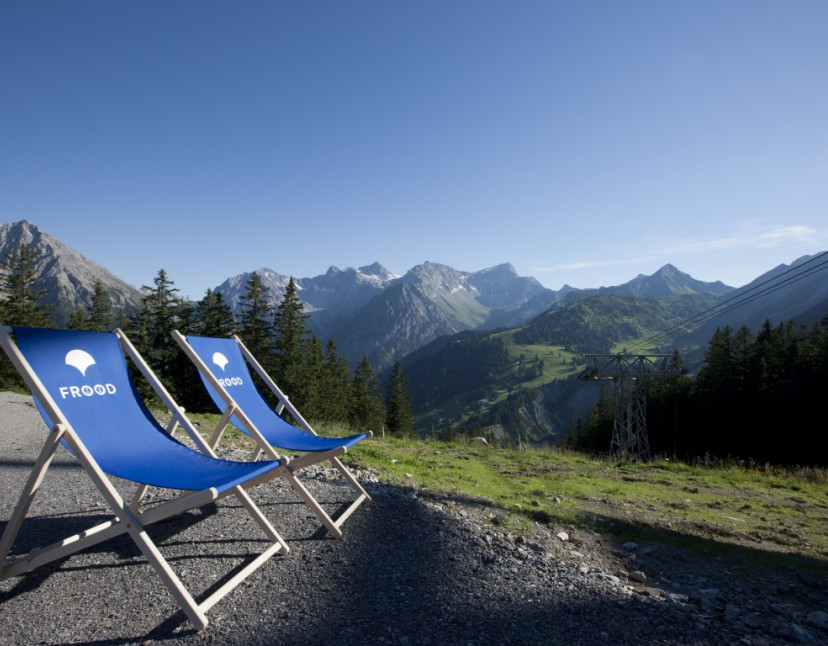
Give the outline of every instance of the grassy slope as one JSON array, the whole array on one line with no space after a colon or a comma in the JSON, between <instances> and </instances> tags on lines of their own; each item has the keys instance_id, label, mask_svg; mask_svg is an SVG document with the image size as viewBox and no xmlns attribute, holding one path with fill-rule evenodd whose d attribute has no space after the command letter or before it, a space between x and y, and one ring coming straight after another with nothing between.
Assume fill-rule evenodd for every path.
<instances>
[{"instance_id":1,"label":"grassy slope","mask_svg":"<svg viewBox=\"0 0 828 646\"><path fill-rule=\"evenodd\" d=\"M554 450L521 451L496 449L480 444L462 444L400 439L385 437L365 442L346 456L353 467L374 469L383 481L428 492L438 496L457 497L489 508L491 521L519 529L525 523L535 521L550 525L579 526L600 530L644 532L676 544L728 547L742 546L773 553L784 553L809 557L828 569L828 473L820 469L753 469L738 465L689 465L660 462L645 464L618 464Z\"/></svg>"},{"instance_id":2,"label":"grassy slope","mask_svg":"<svg viewBox=\"0 0 828 646\"><path fill-rule=\"evenodd\" d=\"M527 533L534 521L554 529L575 527L618 534L620 539L641 538L706 553L734 554L765 559L798 558L801 564L828 577L828 470L812 468L759 468L738 464L708 464L690 465L662 461L645 464L627 464L551 449L514 450L493 448L476 442L456 443L388 437L372 437L352 449L343 458L350 467L375 472L382 482L485 510L490 521L516 534ZM205 432L216 424L218 415L196 415L197 423ZM232 430L228 440L252 446L252 440ZM316 428L323 435L346 435L346 428Z\"/></svg>"}]
</instances>

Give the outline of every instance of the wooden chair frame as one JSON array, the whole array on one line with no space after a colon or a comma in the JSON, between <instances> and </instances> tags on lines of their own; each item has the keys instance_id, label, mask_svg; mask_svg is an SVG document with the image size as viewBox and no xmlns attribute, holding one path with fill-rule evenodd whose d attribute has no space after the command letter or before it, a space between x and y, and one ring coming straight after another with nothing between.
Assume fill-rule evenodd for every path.
<instances>
[{"instance_id":1,"label":"wooden chair frame","mask_svg":"<svg viewBox=\"0 0 828 646\"><path fill-rule=\"evenodd\" d=\"M342 536L341 526L363 502L370 499L369 495L339 457L347 451L347 447L341 446L334 449L320 452L309 452L291 459L287 467L287 479L297 493L314 513L331 535L337 538ZM281 458L274 445L270 443L197 352L192 347L185 336L176 330L171 333L174 339L197 368L203 378L220 396L225 407L221 417L209 440L210 447L215 449L233 416L240 421L245 432L255 440L257 447L251 459L258 460L263 454L269 459L277 460ZM329 460L356 494L356 498L334 519L330 516L295 475L302 468ZM272 411L274 416L280 416L285 410L304 431L312 435L318 435L236 334L232 339L238 346L244 359L278 400L278 404ZM364 436L371 437L372 431L366 431ZM279 446L290 451L290 447Z\"/></svg>"}]
</instances>

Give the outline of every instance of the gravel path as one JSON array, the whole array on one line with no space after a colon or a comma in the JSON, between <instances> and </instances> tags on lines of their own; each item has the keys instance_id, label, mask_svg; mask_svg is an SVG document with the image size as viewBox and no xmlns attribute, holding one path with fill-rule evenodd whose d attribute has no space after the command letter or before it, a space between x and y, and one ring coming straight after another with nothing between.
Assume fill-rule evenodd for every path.
<instances>
[{"instance_id":1,"label":"gravel path","mask_svg":"<svg viewBox=\"0 0 828 646\"><path fill-rule=\"evenodd\" d=\"M360 474L372 496L345 524L343 541L317 535L317 523L283 480L255 489L253 496L292 548L288 555L275 557L207 613L211 625L196 633L128 538L119 538L24 576L0 582L0 644L296 644L459 644L674 645L828 643L827 584L782 567L772 572L740 571L738 563L707 562L689 554L656 546L623 546L584 529L535 526L534 534L515 540L485 520L490 511L475 501L434 498L380 484L369 473ZM206 511L195 512L151 528L150 535L197 598L230 568L262 545L259 530L240 507L229 499ZM42 542L44 536L61 537L90 525L107 515L83 470L61 449L36 499L14 551L19 554ZM5 526L46 430L28 396L0 392L0 526ZM325 506L333 510L349 498L350 489L321 468L302 479Z\"/></svg>"}]
</instances>

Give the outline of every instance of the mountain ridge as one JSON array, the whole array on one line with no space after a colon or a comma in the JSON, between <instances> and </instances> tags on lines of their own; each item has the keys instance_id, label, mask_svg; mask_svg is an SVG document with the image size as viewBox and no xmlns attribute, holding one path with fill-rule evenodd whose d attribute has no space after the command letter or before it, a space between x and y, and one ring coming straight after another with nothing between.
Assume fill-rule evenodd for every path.
<instances>
[{"instance_id":1,"label":"mountain ridge","mask_svg":"<svg viewBox=\"0 0 828 646\"><path fill-rule=\"evenodd\" d=\"M519 276L511 263L501 263L472 273L425 260L401 275L390 272L378 260L367 265L342 269L332 265L322 276L295 279L298 295L308 313L310 329L322 339L332 338L353 364L367 355L378 372L442 335L472 330L491 330L523 326L550 309L565 307L594 295L669 297L681 294L707 294L721 296L735 291L720 281L702 283L668 263L650 276L641 275L617 286L583 289L566 286L557 291L544 287L536 278ZM90 306L95 281L100 278L112 300L112 307L135 311L139 304L142 292L26 220L0 225L0 257L4 257L23 243L37 249L37 269L44 278L43 285L59 315L59 323L65 323L73 309ZM242 298L253 270L229 277L215 288L238 316ZM271 307L278 307L291 277L265 267L255 270L263 282ZM803 292L799 298L813 302L814 316L820 312L820 297ZM765 275L788 271L788 265L780 265ZM778 307L785 312L798 311L780 301ZM806 262L807 256L795 262Z\"/></svg>"},{"instance_id":2,"label":"mountain ridge","mask_svg":"<svg viewBox=\"0 0 828 646\"><path fill-rule=\"evenodd\" d=\"M498 434L543 442L559 441L568 420L575 418L590 401L590 393L580 392L577 403L567 394L569 381L583 365L583 353L625 352L630 343L637 348L657 333L702 313L692 328L650 350L663 351L679 348L688 366L700 364L705 346L717 326L758 328L766 318L777 324L792 319L806 325L819 321L828 311L828 282L815 273L828 266L827 252L778 265L742 288L698 281L669 263L650 276L642 275L615 287L550 290L531 277L520 277L510 263L503 263L474 273L427 261L398 276L377 262L357 268L331 267L319 277L296 279L297 292L309 315L309 326L321 339L332 338L353 365L366 355L382 378L397 360L411 378L412 394L418 402L431 402L419 416L420 424L444 429L460 424ZM102 280L114 308L137 309L143 293L27 221L0 225L0 261L24 244L35 250L36 266L61 324L65 324L74 308L89 307L96 280ZM280 303L291 277L263 267L258 272L274 309ZM217 289L237 313L252 271L229 277Z\"/></svg>"},{"instance_id":3,"label":"mountain ridge","mask_svg":"<svg viewBox=\"0 0 828 646\"><path fill-rule=\"evenodd\" d=\"M96 280L100 280L110 299L110 305L114 311L123 310L128 314L136 310L140 302L141 291L115 276L112 272L88 259L80 253L28 221L24 221L0 224L0 263L4 264L8 254L16 252L22 244L35 251L35 269L42 279L40 287L48 293L44 303L52 307L57 323L66 324L72 312L81 307L90 308Z\"/></svg>"}]
</instances>

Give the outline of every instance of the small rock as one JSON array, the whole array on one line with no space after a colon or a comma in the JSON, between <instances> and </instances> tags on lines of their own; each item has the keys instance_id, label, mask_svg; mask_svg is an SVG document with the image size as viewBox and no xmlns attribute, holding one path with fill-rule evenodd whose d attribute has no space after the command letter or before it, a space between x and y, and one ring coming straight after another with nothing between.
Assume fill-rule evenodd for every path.
<instances>
[{"instance_id":1,"label":"small rock","mask_svg":"<svg viewBox=\"0 0 828 646\"><path fill-rule=\"evenodd\" d=\"M814 611L807 616L806 620L809 625L823 630L828 631L828 613L821 611Z\"/></svg>"},{"instance_id":2,"label":"small rock","mask_svg":"<svg viewBox=\"0 0 828 646\"><path fill-rule=\"evenodd\" d=\"M628 542L627 542L622 545L622 549L632 552L638 549L638 544L636 542L630 541Z\"/></svg>"},{"instance_id":3,"label":"small rock","mask_svg":"<svg viewBox=\"0 0 828 646\"><path fill-rule=\"evenodd\" d=\"M647 578L644 572L638 570L630 572L628 576L630 580L640 583L647 583Z\"/></svg>"},{"instance_id":4,"label":"small rock","mask_svg":"<svg viewBox=\"0 0 828 646\"><path fill-rule=\"evenodd\" d=\"M797 624L791 624L791 633L800 643L807 644L815 644L819 643L817 639L811 631Z\"/></svg>"},{"instance_id":5,"label":"small rock","mask_svg":"<svg viewBox=\"0 0 828 646\"><path fill-rule=\"evenodd\" d=\"M563 531L561 531L556 534L556 536L559 540L564 541L564 542L569 540L569 536L567 532Z\"/></svg>"},{"instance_id":6,"label":"small rock","mask_svg":"<svg viewBox=\"0 0 828 646\"><path fill-rule=\"evenodd\" d=\"M742 610L734 604L728 603L725 608L725 618L730 621L734 620L742 614Z\"/></svg>"},{"instance_id":7,"label":"small rock","mask_svg":"<svg viewBox=\"0 0 828 646\"><path fill-rule=\"evenodd\" d=\"M648 587L642 587L634 589L635 594L642 596L650 597L656 599L662 599L663 595L662 591L656 588Z\"/></svg>"}]
</instances>

